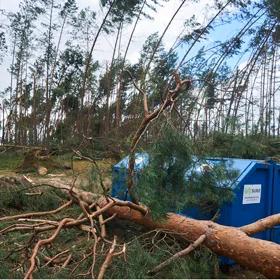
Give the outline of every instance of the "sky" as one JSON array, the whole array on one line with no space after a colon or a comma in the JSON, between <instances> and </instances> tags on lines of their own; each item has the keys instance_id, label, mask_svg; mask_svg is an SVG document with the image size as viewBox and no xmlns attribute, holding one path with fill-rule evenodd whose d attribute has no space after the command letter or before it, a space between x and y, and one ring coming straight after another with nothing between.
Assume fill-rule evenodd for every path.
<instances>
[{"instance_id":1,"label":"sky","mask_svg":"<svg viewBox=\"0 0 280 280\"><path fill-rule=\"evenodd\" d=\"M148 35L158 31L161 34L172 16L180 4L182 0L171 0L166 3L165 2L163 7L159 7L157 14L149 12L154 18L154 20L142 20L137 27L127 58L132 62L136 62L139 56L139 53L144 42ZM202 0L197 3L190 3L190 1L186 1L186 3L179 13L178 13L163 39L163 42L167 50L172 46L178 35L182 30L184 22L194 14L202 24L206 24L213 14L209 13L209 6L214 0L205 1L207 0ZM97 59L104 65L106 61L110 61L114 42L114 36L108 36L103 33L98 40L93 56ZM10 49L0 66L0 91L9 86L9 74L7 69L11 63L11 51ZM98 20L101 22L105 11L100 11L99 0L76 0L79 8L89 7L98 12L99 15ZM13 12L17 11L20 0L0 0L0 9L4 9L8 12ZM123 32L123 38L121 48L124 52L133 25L129 25ZM5 23L6 19L2 16L0 19L0 23Z\"/></svg>"}]
</instances>

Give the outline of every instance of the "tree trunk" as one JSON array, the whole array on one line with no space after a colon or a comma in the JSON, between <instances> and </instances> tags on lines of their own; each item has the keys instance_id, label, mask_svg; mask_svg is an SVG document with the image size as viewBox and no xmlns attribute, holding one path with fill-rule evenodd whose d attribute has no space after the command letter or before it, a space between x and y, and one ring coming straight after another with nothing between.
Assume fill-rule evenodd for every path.
<instances>
[{"instance_id":1,"label":"tree trunk","mask_svg":"<svg viewBox=\"0 0 280 280\"><path fill-rule=\"evenodd\" d=\"M2 104L2 141L1 141L3 145L5 142L5 104L3 99Z\"/></svg>"},{"instance_id":2,"label":"tree trunk","mask_svg":"<svg viewBox=\"0 0 280 280\"><path fill-rule=\"evenodd\" d=\"M54 4L54 0L52 0L51 3L50 10L50 14L48 30L47 46L46 71L46 121L45 128L44 141L47 141L49 138L50 127L51 111L51 102L50 81L50 76L49 78L50 73L51 59L52 40L53 34L52 36L53 28L53 20Z\"/></svg>"},{"instance_id":3,"label":"tree trunk","mask_svg":"<svg viewBox=\"0 0 280 280\"><path fill-rule=\"evenodd\" d=\"M115 123L117 130L117 134L118 132L118 128L120 127L121 121L121 94L122 88L121 90L122 84L122 78L119 78L116 87L116 100ZM119 36L118 34L119 40L118 38L119 43L118 58L119 60L121 56L120 51L122 35L123 22L120 22L120 24L118 32Z\"/></svg>"},{"instance_id":4,"label":"tree trunk","mask_svg":"<svg viewBox=\"0 0 280 280\"><path fill-rule=\"evenodd\" d=\"M81 109L82 109L84 105L83 103L86 90L86 85L88 78L88 73L89 71L92 58L93 51L96 44L98 38L102 30L111 11L116 0L113 0L111 3L109 8L105 16L104 17L102 22L98 30L93 42L88 56L86 61L84 75L82 83L82 86L80 94L81 102Z\"/></svg>"},{"instance_id":5,"label":"tree trunk","mask_svg":"<svg viewBox=\"0 0 280 280\"><path fill-rule=\"evenodd\" d=\"M107 211L108 214L112 215L116 213L118 218L132 221L153 229L162 229L168 231L174 232L189 241L192 242L196 240L201 236L205 234L206 238L203 244L218 255L229 257L241 265L261 273L265 276L271 278L280 278L280 245L267 241L250 237L243 231L237 228L220 225L210 221L197 220L185 217L177 214L169 213L166 220L161 223L153 220L147 215L145 216L139 212L128 207L114 206ZM99 205L103 207L108 203L104 199Z\"/></svg>"}]
</instances>

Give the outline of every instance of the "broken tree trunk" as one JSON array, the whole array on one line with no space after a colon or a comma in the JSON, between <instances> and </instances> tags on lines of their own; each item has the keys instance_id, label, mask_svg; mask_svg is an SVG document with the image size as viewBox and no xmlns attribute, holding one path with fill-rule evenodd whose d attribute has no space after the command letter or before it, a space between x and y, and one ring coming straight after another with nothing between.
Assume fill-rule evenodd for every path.
<instances>
[{"instance_id":1,"label":"broken tree trunk","mask_svg":"<svg viewBox=\"0 0 280 280\"><path fill-rule=\"evenodd\" d=\"M241 265L250 269L257 271L270 278L280 278L280 245L269 241L253 238L246 234L261 232L268 228L280 223L280 215L271 216L244 227L238 228L220 225L211 221L197 220L172 213L168 213L166 219L161 222L152 220L150 214L140 210L144 208L139 205L136 205L130 202L125 202L115 199L102 197L97 200L96 196L89 192L82 191L76 188L72 189L78 196L82 200L89 204L96 202L103 211L109 215L114 215L120 219L128 220L152 229L161 229L176 234L190 242L193 242L203 235L206 236L203 244L218 255L229 257ZM67 192L71 187L57 180L35 179L35 183L46 184L62 189Z\"/></svg>"},{"instance_id":2,"label":"broken tree trunk","mask_svg":"<svg viewBox=\"0 0 280 280\"><path fill-rule=\"evenodd\" d=\"M169 213L166 220L160 223L152 220L149 214L145 216L139 212L128 207L114 206L107 211L110 215L117 214L117 217L121 219L126 219L153 229L161 229L173 232L179 235L187 240L193 242L203 235L207 235L203 244L211 250L219 255L228 257L234 260L241 265L261 273L267 277L274 278L280 278L280 245L267 241L250 237L240 229L232 227L224 226L218 224L210 221L197 220L185 217L177 214ZM107 204L106 199L98 203L103 207Z\"/></svg>"},{"instance_id":3,"label":"broken tree trunk","mask_svg":"<svg viewBox=\"0 0 280 280\"><path fill-rule=\"evenodd\" d=\"M69 169L68 167L64 166L58 162L53 158L52 158L51 154L48 150L42 149L38 149L34 148L29 150L25 153L23 161L15 170L17 173L36 172L40 175L45 175L50 171L56 169Z\"/></svg>"}]
</instances>

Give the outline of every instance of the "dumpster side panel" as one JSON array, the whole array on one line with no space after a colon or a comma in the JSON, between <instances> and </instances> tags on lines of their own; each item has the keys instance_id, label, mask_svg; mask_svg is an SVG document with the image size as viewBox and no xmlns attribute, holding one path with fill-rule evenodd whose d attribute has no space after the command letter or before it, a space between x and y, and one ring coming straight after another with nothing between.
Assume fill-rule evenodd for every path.
<instances>
[{"instance_id":1,"label":"dumpster side panel","mask_svg":"<svg viewBox=\"0 0 280 280\"><path fill-rule=\"evenodd\" d=\"M247 170L238 181L235 191L235 199L230 203L225 205L221 210L221 214L218 223L230 226L239 227L256 221L269 215L271 208L271 199L273 188L273 164L258 163L254 163ZM270 240L271 236L271 230L267 230L267 231L256 234L253 237L266 240ZM220 263L223 265L230 265L234 264L234 261L225 257L220 257ZM261 190L255 195L250 194L250 190ZM280 233L279 229L278 233Z\"/></svg>"},{"instance_id":2,"label":"dumpster side panel","mask_svg":"<svg viewBox=\"0 0 280 280\"><path fill-rule=\"evenodd\" d=\"M274 167L274 176L273 187L272 202L272 206L271 215L280 213L280 164L276 164L275 162ZM280 226L275 226L275 227L271 229L271 241L274 242L279 243L280 245Z\"/></svg>"},{"instance_id":3,"label":"dumpster side panel","mask_svg":"<svg viewBox=\"0 0 280 280\"><path fill-rule=\"evenodd\" d=\"M113 168L112 175L112 196L122 200L127 200L127 177L127 173L126 169L119 167L114 166Z\"/></svg>"},{"instance_id":4,"label":"dumpster side panel","mask_svg":"<svg viewBox=\"0 0 280 280\"><path fill-rule=\"evenodd\" d=\"M271 210L271 197L273 185L273 165L264 163L254 163L248 172L238 184L235 189L235 196L232 202L227 204L222 208L220 217L218 221L221 224L230 226L239 227L256 221L269 215ZM270 240L270 231L255 234L255 237Z\"/></svg>"},{"instance_id":5,"label":"dumpster side panel","mask_svg":"<svg viewBox=\"0 0 280 280\"><path fill-rule=\"evenodd\" d=\"M113 166L112 173L112 193L111 191L112 196L122 200L130 200L130 198L128 194L127 185L127 173L129 161L129 157L127 156L118 163L117 164ZM146 153L136 153L135 156L135 172L137 177L140 172L140 170L144 168L148 163L148 154Z\"/></svg>"}]
</instances>

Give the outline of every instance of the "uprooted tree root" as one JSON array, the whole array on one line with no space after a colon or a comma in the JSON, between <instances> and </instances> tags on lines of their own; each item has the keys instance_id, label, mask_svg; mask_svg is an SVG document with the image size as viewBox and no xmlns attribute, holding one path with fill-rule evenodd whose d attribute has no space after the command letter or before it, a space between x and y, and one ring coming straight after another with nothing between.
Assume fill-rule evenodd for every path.
<instances>
[{"instance_id":1,"label":"uprooted tree root","mask_svg":"<svg viewBox=\"0 0 280 280\"><path fill-rule=\"evenodd\" d=\"M17 266L12 269L22 273L26 279L39 278L44 278L40 273L49 267L53 265L58 273L54 276L62 279L61 273L67 271L67 277L81 277L103 278L111 263L121 257L126 257L127 249L127 244L114 235L109 235L106 229L114 218L125 219L144 226L148 228L166 232L189 242L194 242L191 245L179 248L167 257L149 268L149 273L153 275L179 258L188 254L200 245L204 245L213 252L233 259L240 264L259 272L268 277L280 277L280 246L271 242L252 238L247 235L264 230L279 223L280 219L279 215L269 217L263 220L239 229L219 225L209 221L200 221L169 213L164 221L158 222L153 220L146 207L77 189L73 185L67 185L57 179L31 179L24 177L20 179L3 179L7 187L10 180L10 186L21 181L28 198L33 192L32 199L36 205L36 196L41 197L43 192L42 188L49 187L47 194L51 188L60 193L62 201L56 208L42 211L22 212L12 215L4 214L0 219L1 227L0 232L1 244L8 240L7 235L20 234L24 240L24 244L16 242L13 247L1 261L19 251L21 256ZM57 249L57 242L64 245ZM71 247L66 241L71 240ZM83 236L87 236L86 241ZM83 246L78 245L83 242Z\"/></svg>"},{"instance_id":2,"label":"uprooted tree root","mask_svg":"<svg viewBox=\"0 0 280 280\"><path fill-rule=\"evenodd\" d=\"M29 150L25 152L23 160L17 167L15 171L19 173L34 172L40 173L38 174L40 175L44 175L50 171L58 169L69 169L69 167L63 165L58 162L52 157L52 153L45 149L41 149L37 148L38 149L29 149Z\"/></svg>"}]
</instances>

